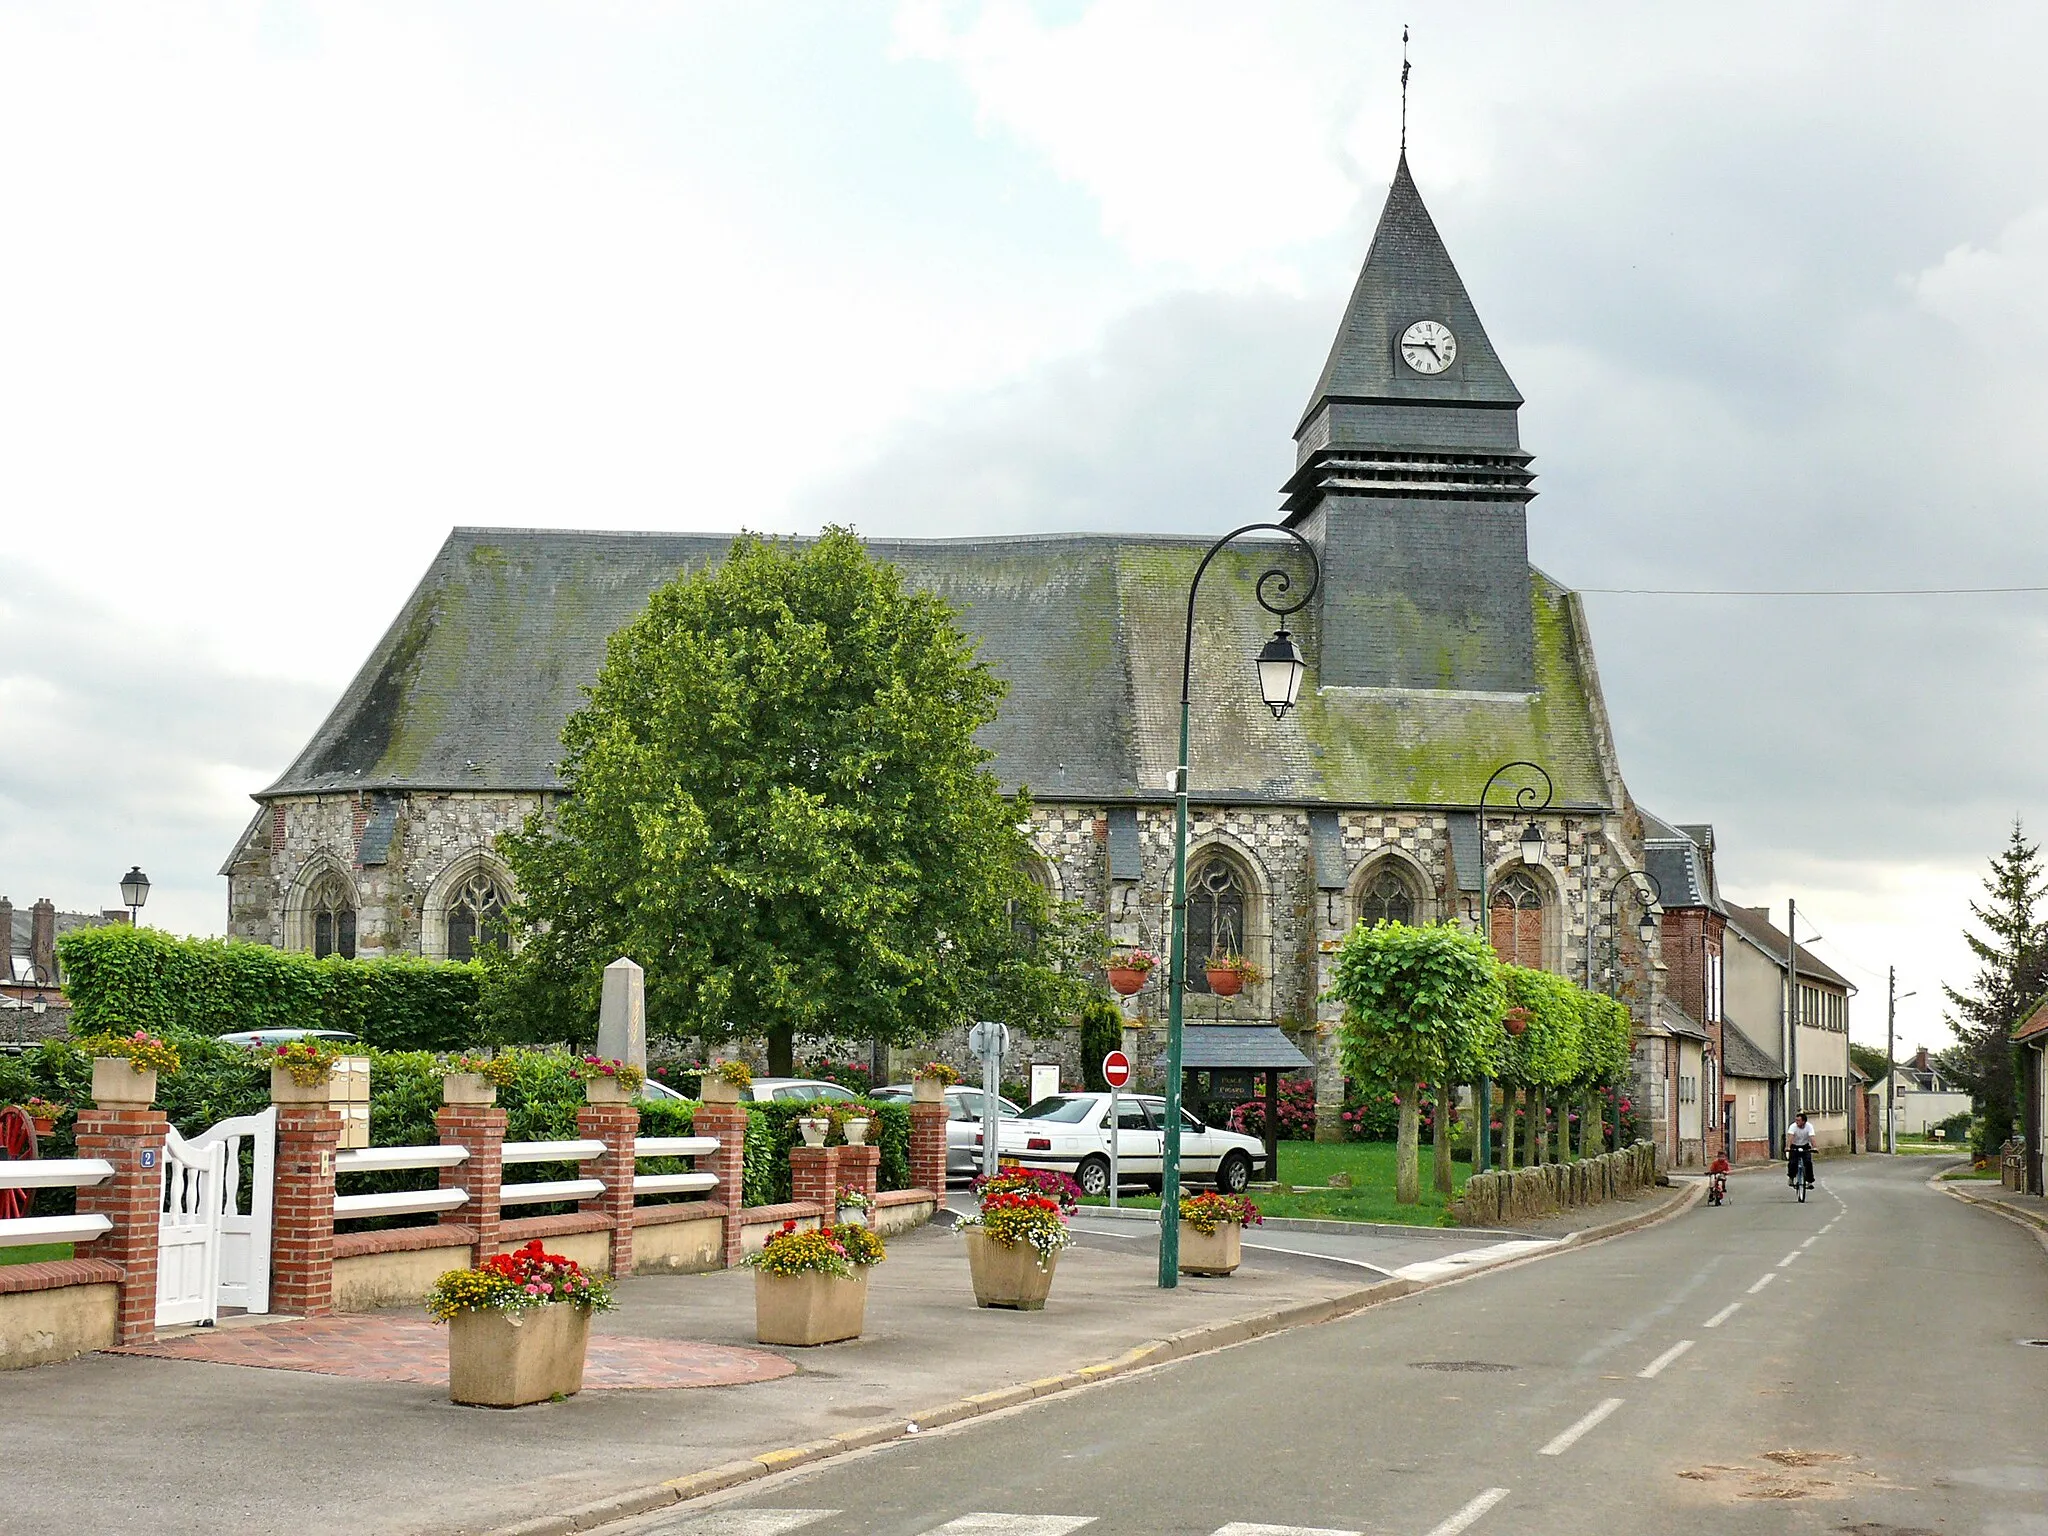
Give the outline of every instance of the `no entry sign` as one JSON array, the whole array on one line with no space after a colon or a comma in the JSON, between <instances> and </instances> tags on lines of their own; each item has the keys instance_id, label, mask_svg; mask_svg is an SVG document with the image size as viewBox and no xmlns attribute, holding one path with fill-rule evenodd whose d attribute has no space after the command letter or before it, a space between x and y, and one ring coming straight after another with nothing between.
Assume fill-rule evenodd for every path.
<instances>
[{"instance_id":1,"label":"no entry sign","mask_svg":"<svg viewBox=\"0 0 2048 1536\"><path fill-rule=\"evenodd\" d=\"M1111 1052L1105 1056L1102 1065L1102 1075L1106 1083L1112 1088L1120 1089L1129 1083L1131 1075L1131 1063L1126 1054L1119 1050Z\"/></svg>"}]
</instances>

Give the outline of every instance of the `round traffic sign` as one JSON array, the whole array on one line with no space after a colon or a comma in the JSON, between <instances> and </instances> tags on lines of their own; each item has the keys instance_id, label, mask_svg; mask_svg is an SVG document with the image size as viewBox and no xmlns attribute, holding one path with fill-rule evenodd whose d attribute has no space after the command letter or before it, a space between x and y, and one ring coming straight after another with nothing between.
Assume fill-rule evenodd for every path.
<instances>
[{"instance_id":1,"label":"round traffic sign","mask_svg":"<svg viewBox=\"0 0 2048 1536\"><path fill-rule=\"evenodd\" d=\"M1129 1083L1131 1076L1131 1064L1127 1055L1119 1050L1107 1053L1102 1064L1102 1074L1105 1081L1110 1087L1120 1089Z\"/></svg>"}]
</instances>

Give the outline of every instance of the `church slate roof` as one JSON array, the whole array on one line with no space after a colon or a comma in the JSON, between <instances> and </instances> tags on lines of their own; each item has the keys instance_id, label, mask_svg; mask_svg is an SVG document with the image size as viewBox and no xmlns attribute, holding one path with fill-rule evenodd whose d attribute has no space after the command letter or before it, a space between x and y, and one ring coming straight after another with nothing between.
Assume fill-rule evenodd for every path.
<instances>
[{"instance_id":1,"label":"church slate roof","mask_svg":"<svg viewBox=\"0 0 2048 1536\"><path fill-rule=\"evenodd\" d=\"M560 730L602 662L607 637L639 614L656 585L722 558L731 540L723 535L466 528L453 531L412 596L299 758L259 797L376 790L557 790ZM1558 808L1611 808L1619 804L1583 613L1574 595L1531 567L1537 689L1526 696L1316 686L1317 604L1291 621L1312 664L1300 708L1276 722L1260 701L1251 659L1274 625L1253 598L1256 578L1285 551L1243 543L1218 558L1204 579L1196 632L1193 786L1204 802L1471 805L1493 766L1518 757L1543 761L1553 773ZM870 541L870 549L955 606L1011 692L984 737L1004 784L1047 800L1167 801L1176 757L1179 670L1186 589L1208 538L1075 535L930 541Z\"/></svg>"}]
</instances>

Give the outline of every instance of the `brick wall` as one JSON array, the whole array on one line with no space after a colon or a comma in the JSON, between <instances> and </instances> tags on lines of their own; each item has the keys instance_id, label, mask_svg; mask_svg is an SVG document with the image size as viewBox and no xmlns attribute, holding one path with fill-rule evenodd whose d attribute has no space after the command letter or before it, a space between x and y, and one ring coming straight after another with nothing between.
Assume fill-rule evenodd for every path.
<instances>
[{"instance_id":1,"label":"brick wall","mask_svg":"<svg viewBox=\"0 0 2048 1536\"><path fill-rule=\"evenodd\" d=\"M113 1177L99 1185L78 1188L75 1207L80 1215L103 1215L112 1223L112 1230L90 1245L91 1258L120 1267L117 1343L144 1342L154 1337L157 1296L158 1238L162 1197L162 1153L169 1120L154 1108L91 1109L80 1111L76 1123L77 1157L84 1159L104 1159L114 1167Z\"/></svg>"}]
</instances>

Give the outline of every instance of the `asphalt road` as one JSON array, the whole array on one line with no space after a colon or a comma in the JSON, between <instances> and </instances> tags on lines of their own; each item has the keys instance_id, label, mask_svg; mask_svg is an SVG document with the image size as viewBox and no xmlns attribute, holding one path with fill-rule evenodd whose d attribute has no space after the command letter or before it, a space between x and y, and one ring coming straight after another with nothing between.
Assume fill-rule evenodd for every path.
<instances>
[{"instance_id":1,"label":"asphalt road","mask_svg":"<svg viewBox=\"0 0 2048 1536\"><path fill-rule=\"evenodd\" d=\"M1286 1536L1291 1532L1574 1533L1850 1532L1857 1536L2048 1536L2048 1349L2019 1342L2048 1338L2048 1253L2030 1232L1926 1187L1927 1161L1903 1158L1822 1165L1823 1185L1804 1206L1772 1175L1738 1177L1729 1207L1705 1208L1633 1235L1475 1276L1332 1324L1264 1340L758 1484L727 1500L623 1523L618 1536L1064 1536L1071 1531Z\"/></svg>"}]
</instances>

